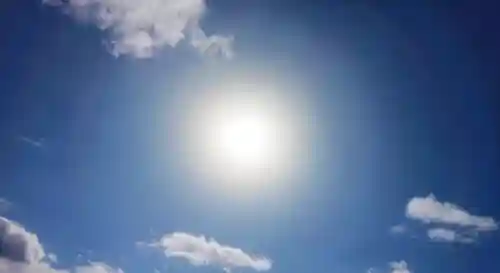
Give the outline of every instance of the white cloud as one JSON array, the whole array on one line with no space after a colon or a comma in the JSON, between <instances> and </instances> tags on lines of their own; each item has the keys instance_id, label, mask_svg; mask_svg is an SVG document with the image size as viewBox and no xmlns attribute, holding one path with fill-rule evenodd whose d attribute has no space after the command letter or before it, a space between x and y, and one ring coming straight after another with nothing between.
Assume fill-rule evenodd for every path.
<instances>
[{"instance_id":1,"label":"white cloud","mask_svg":"<svg viewBox=\"0 0 500 273\"><path fill-rule=\"evenodd\" d=\"M17 262L36 263L42 260L45 256L45 252L36 235L27 231L19 224L2 217L0 217L0 250L1 248L0 256Z\"/></svg>"},{"instance_id":2,"label":"white cloud","mask_svg":"<svg viewBox=\"0 0 500 273\"><path fill-rule=\"evenodd\" d=\"M428 237L433 241L440 242L446 242L451 243L455 242L460 243L473 243L475 240L475 238L461 234L456 231L451 229L441 228L432 228L434 229L429 229L427 232Z\"/></svg>"},{"instance_id":3,"label":"white cloud","mask_svg":"<svg viewBox=\"0 0 500 273\"><path fill-rule=\"evenodd\" d=\"M197 236L186 233L176 232L164 236L157 242L151 245L163 249L166 256L171 257L183 258L187 260L192 264L196 266L207 265L214 265L219 266L227 270L238 267L244 267L251 268L258 271L267 271L272 267L272 263L270 259L263 257L251 255L238 248L220 244L212 238L207 238L204 236Z\"/></svg>"},{"instance_id":4,"label":"white cloud","mask_svg":"<svg viewBox=\"0 0 500 273\"><path fill-rule=\"evenodd\" d=\"M55 254L50 254L46 255L43 247L40 243L36 234L28 232L23 226L6 218L0 217L0 273L123 273L122 269L115 269L103 263L91 263L87 265L78 266L70 269L54 269L51 264L46 262L48 260L54 262L57 260Z\"/></svg>"},{"instance_id":5,"label":"white cloud","mask_svg":"<svg viewBox=\"0 0 500 273\"><path fill-rule=\"evenodd\" d=\"M47 259L49 262L54 264L58 262L58 258L56 254L52 253L48 253L50 254L47 254Z\"/></svg>"},{"instance_id":6,"label":"white cloud","mask_svg":"<svg viewBox=\"0 0 500 273\"><path fill-rule=\"evenodd\" d=\"M389 265L391 269L391 273L411 273L411 272L408 268L408 266L406 262L404 261L401 261L397 262L393 262L389 263Z\"/></svg>"},{"instance_id":7,"label":"white cloud","mask_svg":"<svg viewBox=\"0 0 500 273\"><path fill-rule=\"evenodd\" d=\"M197 49L202 53L211 56L216 56L221 55L228 59L233 58L234 52L232 48L234 39L234 37L230 36L219 36L215 35L208 37L206 35L200 28L195 28L192 33L191 38L191 45Z\"/></svg>"},{"instance_id":8,"label":"white cloud","mask_svg":"<svg viewBox=\"0 0 500 273\"><path fill-rule=\"evenodd\" d=\"M428 230L427 234L428 236L431 240L442 241L452 242L456 240L457 236L457 233L453 230L441 228L434 228L436 229L432 229Z\"/></svg>"},{"instance_id":9,"label":"white cloud","mask_svg":"<svg viewBox=\"0 0 500 273\"><path fill-rule=\"evenodd\" d=\"M70 272L77 273L125 273L119 268L114 268L104 263L100 263L94 262L88 265L84 266L81 266L77 267L73 270Z\"/></svg>"},{"instance_id":10,"label":"white cloud","mask_svg":"<svg viewBox=\"0 0 500 273\"><path fill-rule=\"evenodd\" d=\"M80 266L70 269L54 269L51 265L44 263L32 263L32 264L21 262L17 262L4 258L0 258L0 273L123 273L122 269L116 269L102 263L93 263L86 265Z\"/></svg>"},{"instance_id":11,"label":"white cloud","mask_svg":"<svg viewBox=\"0 0 500 273\"><path fill-rule=\"evenodd\" d=\"M454 225L464 227L473 228L479 231L489 231L498 229L498 226L495 220L491 217L473 215L464 209L454 204L446 202L441 202L436 199L434 195L431 194L426 197L415 197L410 200L406 208L406 214L409 218L427 223L432 223Z\"/></svg>"},{"instance_id":12,"label":"white cloud","mask_svg":"<svg viewBox=\"0 0 500 273\"><path fill-rule=\"evenodd\" d=\"M167 46L174 47L182 40L187 39L189 43L202 53L213 54L220 54L229 58L233 56L232 45L233 38L217 35L207 36L200 26L200 22L206 11L206 0L79 0L41 0L45 4L61 8L64 12L82 22L94 24L100 29L107 32L109 36L106 43L111 53L116 56L129 55L139 58L146 58L151 57L159 50Z\"/></svg>"},{"instance_id":13,"label":"white cloud","mask_svg":"<svg viewBox=\"0 0 500 273\"><path fill-rule=\"evenodd\" d=\"M390 273L412 273L408 267L406 261L395 261L389 263ZM367 270L367 273L372 273L385 272L385 270L381 270L372 267Z\"/></svg>"}]
</instances>

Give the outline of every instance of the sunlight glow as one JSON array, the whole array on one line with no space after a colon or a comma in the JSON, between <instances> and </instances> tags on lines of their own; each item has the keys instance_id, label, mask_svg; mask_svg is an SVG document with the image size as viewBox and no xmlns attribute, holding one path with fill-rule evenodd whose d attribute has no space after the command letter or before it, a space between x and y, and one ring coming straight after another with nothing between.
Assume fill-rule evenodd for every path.
<instances>
[{"instance_id":1,"label":"sunlight glow","mask_svg":"<svg viewBox=\"0 0 500 273\"><path fill-rule=\"evenodd\" d=\"M304 148L304 131L301 125L300 108L296 106L295 101L290 99L292 92L288 93L280 92L256 83L248 84L228 84L190 97L187 131L188 141L187 145L188 149L187 159L198 180L211 187L215 187L216 191L228 192L231 196L237 193L246 195L264 190L268 191L274 191L299 170L296 164L301 158L300 150Z\"/></svg>"},{"instance_id":2,"label":"sunlight glow","mask_svg":"<svg viewBox=\"0 0 500 273\"><path fill-rule=\"evenodd\" d=\"M221 168L225 176L229 176L240 181L255 183L257 176L261 176L273 169L278 167L281 147L284 143L283 126L271 109L270 105L266 105L265 101L253 92L237 89L234 93L230 92L219 100L214 101L212 107L209 107L204 115L203 133L204 151L213 165L219 165L212 168Z\"/></svg>"},{"instance_id":3,"label":"sunlight glow","mask_svg":"<svg viewBox=\"0 0 500 273\"><path fill-rule=\"evenodd\" d=\"M273 144L276 145L273 140L272 128L268 123L265 117L261 117L256 113L246 115L238 115L227 119L219 124L214 124L214 130L218 133L215 141L218 149L222 156L227 157L229 162L233 162L239 165L245 165L249 166L257 164L264 161L271 156L268 152L272 152Z\"/></svg>"}]
</instances>

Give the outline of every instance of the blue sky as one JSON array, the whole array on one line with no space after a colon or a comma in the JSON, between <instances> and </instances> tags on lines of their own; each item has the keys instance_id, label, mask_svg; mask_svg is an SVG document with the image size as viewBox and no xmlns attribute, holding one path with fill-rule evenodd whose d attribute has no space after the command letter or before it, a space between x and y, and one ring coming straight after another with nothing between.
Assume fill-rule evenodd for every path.
<instances>
[{"instance_id":1,"label":"blue sky","mask_svg":"<svg viewBox=\"0 0 500 273\"><path fill-rule=\"evenodd\" d=\"M498 272L500 249L497 221L500 217L498 198L500 171L498 72L500 62L497 5L489 2L455 1L379 4L367 0L349 4L344 1L212 0L146 0L19 1L9 0L0 3L0 87L0 273L220 272L224 271L294 273L316 271L348 273L378 272L383 273ZM202 97L211 87L244 78L275 85L284 99L294 99L308 111L293 108L309 138L295 145L306 152L297 159L307 171L281 182L279 188L265 187L243 200L229 196L239 185L225 185L228 190L206 187L213 180L194 175L181 143L185 140L183 111L191 109L184 97Z\"/></svg>"}]
</instances>

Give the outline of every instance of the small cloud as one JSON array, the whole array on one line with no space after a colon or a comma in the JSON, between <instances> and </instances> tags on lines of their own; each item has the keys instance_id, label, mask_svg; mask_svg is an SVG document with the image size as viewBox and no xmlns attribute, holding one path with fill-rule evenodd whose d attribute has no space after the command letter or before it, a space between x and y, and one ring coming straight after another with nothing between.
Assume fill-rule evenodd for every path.
<instances>
[{"instance_id":1,"label":"small cloud","mask_svg":"<svg viewBox=\"0 0 500 273\"><path fill-rule=\"evenodd\" d=\"M75 260L79 263L87 263L93 260L93 254L94 254L92 250L91 250L85 249L87 250L80 250L77 254L75 258Z\"/></svg>"},{"instance_id":2,"label":"small cloud","mask_svg":"<svg viewBox=\"0 0 500 273\"><path fill-rule=\"evenodd\" d=\"M136 247L140 248L149 247L151 246L151 243L148 243L144 241L139 241L135 243Z\"/></svg>"},{"instance_id":3,"label":"small cloud","mask_svg":"<svg viewBox=\"0 0 500 273\"><path fill-rule=\"evenodd\" d=\"M195 48L201 53L210 56L223 56L228 59L233 59L234 55L233 47L234 37L231 37L215 35L208 37L206 35L199 27L193 30L191 37L191 45Z\"/></svg>"},{"instance_id":4,"label":"small cloud","mask_svg":"<svg viewBox=\"0 0 500 273\"><path fill-rule=\"evenodd\" d=\"M29 137L23 136L19 136L18 139L23 142L36 148L42 148L44 145L44 140L43 138L39 139L34 139Z\"/></svg>"},{"instance_id":5,"label":"small cloud","mask_svg":"<svg viewBox=\"0 0 500 273\"><path fill-rule=\"evenodd\" d=\"M392 226L390 229L390 233L393 234L402 234L406 232L407 232L407 228L404 225L400 224L398 225Z\"/></svg>"},{"instance_id":6,"label":"small cloud","mask_svg":"<svg viewBox=\"0 0 500 273\"><path fill-rule=\"evenodd\" d=\"M438 201L434 195L431 194L426 197L415 197L410 200L406 207L406 216L411 219L420 221L427 224L431 223L440 224L456 225L457 226L475 229L479 231L489 231L498 229L497 222L491 217L474 215L457 205L451 203Z\"/></svg>"},{"instance_id":7,"label":"small cloud","mask_svg":"<svg viewBox=\"0 0 500 273\"><path fill-rule=\"evenodd\" d=\"M272 267L272 263L270 259L259 256L251 255L238 248L220 244L212 238L207 238L204 236L198 236L181 232L177 232L165 235L158 241L148 245L162 249L167 257L181 258L185 259L195 266L212 265L218 266L227 271L233 268L241 267L251 268L257 271L267 271Z\"/></svg>"},{"instance_id":8,"label":"small cloud","mask_svg":"<svg viewBox=\"0 0 500 273\"><path fill-rule=\"evenodd\" d=\"M428 230L427 234L430 239L436 241L454 242L456 240L457 236L456 232L453 230L441 228L434 228L436 229L432 229Z\"/></svg>"},{"instance_id":9,"label":"small cloud","mask_svg":"<svg viewBox=\"0 0 500 273\"><path fill-rule=\"evenodd\" d=\"M58 262L58 258L56 254L52 253L48 253L50 254L47 254L47 259L50 263L55 264Z\"/></svg>"},{"instance_id":10,"label":"small cloud","mask_svg":"<svg viewBox=\"0 0 500 273\"><path fill-rule=\"evenodd\" d=\"M475 238L473 237L458 233L457 231L451 229L441 228L432 228L434 229L429 229L427 232L428 237L433 241L437 242L454 243L473 243L475 242Z\"/></svg>"},{"instance_id":11,"label":"small cloud","mask_svg":"<svg viewBox=\"0 0 500 273\"><path fill-rule=\"evenodd\" d=\"M408 267L406 261L401 260L403 261L397 261L391 262L388 264L390 271L389 273L412 273ZM385 272L385 270L381 270L372 267L367 270L367 273L376 273Z\"/></svg>"},{"instance_id":12,"label":"small cloud","mask_svg":"<svg viewBox=\"0 0 500 273\"><path fill-rule=\"evenodd\" d=\"M201 20L207 9L206 0L196 0L192 1L180 0L159 1L155 0L102 0L98 1L82 0L78 1L58 0L41 0L45 5L60 8L66 14L78 21L94 25L108 34L106 44L110 53L117 57L121 55L127 55L139 58L150 58L159 50L166 47L176 47L181 41L185 40L200 52L210 54L217 54L230 59L233 55L232 46L233 38L219 35L208 36L200 26Z\"/></svg>"},{"instance_id":13,"label":"small cloud","mask_svg":"<svg viewBox=\"0 0 500 273\"><path fill-rule=\"evenodd\" d=\"M389 263L389 265L391 269L391 273L411 273L411 272L408 268L406 261L401 261L397 262L393 262Z\"/></svg>"},{"instance_id":14,"label":"small cloud","mask_svg":"<svg viewBox=\"0 0 500 273\"><path fill-rule=\"evenodd\" d=\"M118 268L114 268L104 263L96 262L92 262L87 265L83 266L79 266L75 268L72 272L75 273L124 273L122 269Z\"/></svg>"}]
</instances>

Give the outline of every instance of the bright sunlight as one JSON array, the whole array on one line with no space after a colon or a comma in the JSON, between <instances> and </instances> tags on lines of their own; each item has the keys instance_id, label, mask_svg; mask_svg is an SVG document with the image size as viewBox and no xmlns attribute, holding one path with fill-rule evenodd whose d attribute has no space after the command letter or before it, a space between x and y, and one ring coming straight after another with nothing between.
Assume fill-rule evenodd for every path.
<instances>
[{"instance_id":1,"label":"bright sunlight","mask_svg":"<svg viewBox=\"0 0 500 273\"><path fill-rule=\"evenodd\" d=\"M297 117L301 111L292 105L290 92L285 97L283 92L252 83L250 84L230 84L216 88L191 98L197 104L189 108L197 110L189 114L188 135L190 140L187 146L191 150L188 161L197 163L193 169L197 174L201 170L201 179L219 189L230 190L231 194L237 191L247 194L264 188L268 189L277 185L278 181L290 175L293 163L299 157L298 152L302 139L300 121Z\"/></svg>"}]
</instances>

